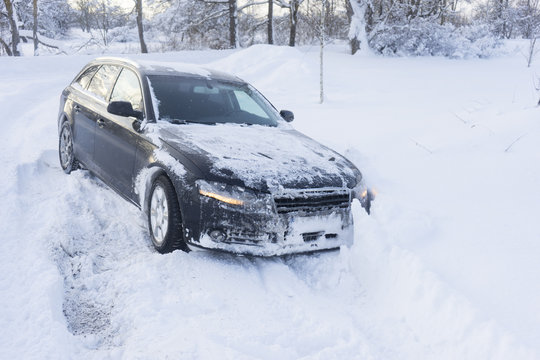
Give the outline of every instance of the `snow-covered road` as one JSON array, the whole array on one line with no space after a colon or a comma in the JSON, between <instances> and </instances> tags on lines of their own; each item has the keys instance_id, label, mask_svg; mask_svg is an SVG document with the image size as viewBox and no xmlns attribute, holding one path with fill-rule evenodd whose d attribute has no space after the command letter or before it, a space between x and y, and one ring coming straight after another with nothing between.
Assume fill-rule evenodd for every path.
<instances>
[{"instance_id":1,"label":"snow-covered road","mask_svg":"<svg viewBox=\"0 0 540 360\"><path fill-rule=\"evenodd\" d=\"M317 53L284 47L257 46L237 52L187 52L148 56L174 61L210 63L212 67L238 74L258 88L278 107L294 110L296 128L344 153L363 170L368 181L379 193L370 218L355 204L355 245L337 252L269 259L250 258L206 252L158 254L152 250L141 213L84 170L66 176L58 165L56 118L60 91L91 57L0 58L0 159L2 166L0 189L0 358L69 359L73 358L274 359L532 359L540 357L540 222L540 158L540 115L531 75L520 55L494 60L392 59L350 56L339 46L327 53L327 103L318 105Z\"/></svg>"}]
</instances>

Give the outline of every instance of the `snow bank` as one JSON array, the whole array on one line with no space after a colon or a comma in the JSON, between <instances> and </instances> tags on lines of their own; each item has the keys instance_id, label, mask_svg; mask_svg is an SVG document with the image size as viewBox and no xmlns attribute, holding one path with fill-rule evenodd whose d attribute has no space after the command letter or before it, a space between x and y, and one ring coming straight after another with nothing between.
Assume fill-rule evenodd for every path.
<instances>
[{"instance_id":1,"label":"snow bank","mask_svg":"<svg viewBox=\"0 0 540 360\"><path fill-rule=\"evenodd\" d=\"M296 93L295 89L297 85L303 88L308 84L315 87L312 91L318 91L318 83L316 63L312 56L308 56L296 48L285 46L255 45L231 55L222 60L211 62L208 66L215 69L235 74L244 80L251 83L260 91L266 95L267 91L273 90L273 91L291 95Z\"/></svg>"},{"instance_id":2,"label":"snow bank","mask_svg":"<svg viewBox=\"0 0 540 360\"><path fill-rule=\"evenodd\" d=\"M440 59L391 59L350 57L343 51L327 53L327 103L318 106L317 52L259 45L225 57L229 52L185 52L144 57L187 62L215 61L208 66L232 72L253 83L279 107L296 111L295 128L345 154L362 169L368 184L379 192L370 218L355 204L355 245L340 252L271 259L257 259L205 252L160 254L153 252L141 213L84 170L65 176L58 165L56 117L59 93L89 57L0 59L0 88L0 107L3 111L0 156L2 162L0 224L0 289L0 358L158 358L313 359L534 359L540 357L540 289L536 286L540 273L540 225L536 219L540 211L539 134L537 96L521 55L493 60L452 61Z\"/></svg>"}]
</instances>

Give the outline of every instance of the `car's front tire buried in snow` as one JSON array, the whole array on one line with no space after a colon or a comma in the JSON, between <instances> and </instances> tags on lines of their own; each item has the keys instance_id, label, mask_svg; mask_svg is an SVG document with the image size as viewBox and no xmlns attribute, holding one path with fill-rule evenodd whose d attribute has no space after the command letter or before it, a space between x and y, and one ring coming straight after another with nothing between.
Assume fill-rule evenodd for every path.
<instances>
[{"instance_id":1,"label":"car's front tire buried in snow","mask_svg":"<svg viewBox=\"0 0 540 360\"><path fill-rule=\"evenodd\" d=\"M183 240L181 212L175 190L169 179L165 176L161 175L153 182L149 196L148 207L147 211L148 217L148 226L152 242L157 251L161 253L168 253L177 249L188 250Z\"/></svg>"}]
</instances>

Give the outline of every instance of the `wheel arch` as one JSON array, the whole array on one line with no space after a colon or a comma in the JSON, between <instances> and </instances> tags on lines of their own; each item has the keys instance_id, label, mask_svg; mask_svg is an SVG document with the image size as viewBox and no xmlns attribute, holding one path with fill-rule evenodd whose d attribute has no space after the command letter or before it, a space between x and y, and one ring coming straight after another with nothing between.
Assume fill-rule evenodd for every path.
<instances>
[{"instance_id":1,"label":"wheel arch","mask_svg":"<svg viewBox=\"0 0 540 360\"><path fill-rule=\"evenodd\" d=\"M69 122L69 123L72 127L73 123L69 118L68 115L64 112L62 112L59 117L58 120L58 132L59 134L64 123L65 122Z\"/></svg>"},{"instance_id":2,"label":"wheel arch","mask_svg":"<svg viewBox=\"0 0 540 360\"><path fill-rule=\"evenodd\" d=\"M185 251L189 251L186 241L185 228L186 230L186 224L184 215L186 210L184 202L182 199L186 192L186 188L183 184L185 183L185 179L177 175L166 166L160 163L153 163L142 169L136 179L136 191L139 197L140 206L145 218L149 218L149 212L151 197L151 193L156 180L161 177L165 177L170 183L175 195L179 213L181 229L179 242L174 245L174 249L181 249Z\"/></svg>"},{"instance_id":3,"label":"wheel arch","mask_svg":"<svg viewBox=\"0 0 540 360\"><path fill-rule=\"evenodd\" d=\"M158 177L165 176L171 183L176 194L177 200L179 204L180 210L183 214L183 203L181 200L181 189L179 189L178 183L182 183L184 182L166 166L158 162L150 164L140 171L135 180L135 189L139 199L139 205L144 213L147 214L149 203L150 192L153 184Z\"/></svg>"}]
</instances>

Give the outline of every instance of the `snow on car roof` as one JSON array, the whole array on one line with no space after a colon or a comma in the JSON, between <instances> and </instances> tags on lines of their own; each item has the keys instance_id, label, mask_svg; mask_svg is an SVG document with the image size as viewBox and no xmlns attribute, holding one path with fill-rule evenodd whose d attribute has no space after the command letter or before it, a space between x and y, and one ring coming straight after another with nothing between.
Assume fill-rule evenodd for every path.
<instances>
[{"instance_id":1,"label":"snow on car roof","mask_svg":"<svg viewBox=\"0 0 540 360\"><path fill-rule=\"evenodd\" d=\"M140 60L123 57L101 57L94 60L96 62L110 62L134 66L139 69L140 72L147 75L186 75L233 81L240 81L240 79L233 75L199 66L194 64L175 62L170 62L150 60Z\"/></svg>"}]
</instances>

